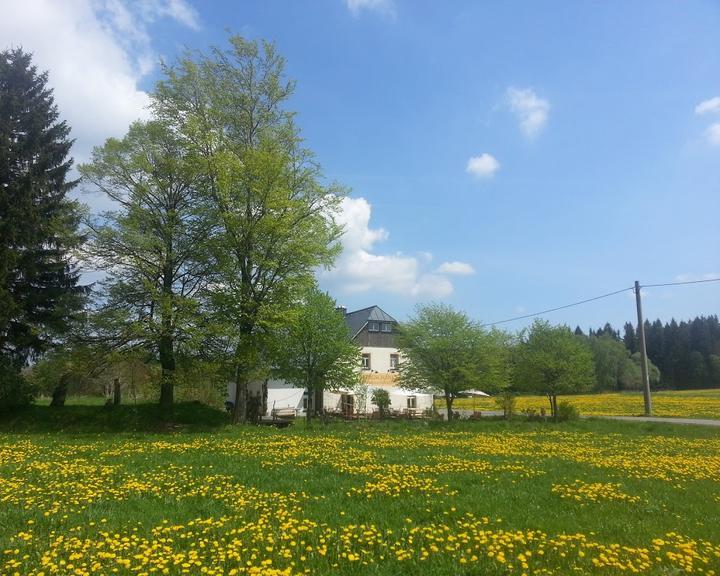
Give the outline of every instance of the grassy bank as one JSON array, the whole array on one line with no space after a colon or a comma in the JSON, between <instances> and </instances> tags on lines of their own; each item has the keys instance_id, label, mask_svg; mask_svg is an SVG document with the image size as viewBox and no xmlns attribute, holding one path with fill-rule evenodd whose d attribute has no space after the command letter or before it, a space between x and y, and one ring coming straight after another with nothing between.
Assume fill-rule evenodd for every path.
<instances>
[{"instance_id":1,"label":"grassy bank","mask_svg":"<svg viewBox=\"0 0 720 576\"><path fill-rule=\"evenodd\" d=\"M340 424L286 429L218 427L214 432L121 433L116 430L82 434L60 432L27 434L7 425L0 438L0 573L5 574L316 574L556 574L597 572L616 574L637 571L644 574L711 573L720 565L720 438L714 430L616 422L584 421L561 425L517 422L440 423L410 422Z\"/></svg>"}]
</instances>

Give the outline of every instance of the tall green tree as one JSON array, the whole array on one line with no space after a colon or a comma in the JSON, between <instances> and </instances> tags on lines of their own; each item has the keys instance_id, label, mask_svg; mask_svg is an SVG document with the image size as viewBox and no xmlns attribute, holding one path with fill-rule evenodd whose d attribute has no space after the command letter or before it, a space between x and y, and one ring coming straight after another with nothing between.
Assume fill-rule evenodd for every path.
<instances>
[{"instance_id":1,"label":"tall green tree","mask_svg":"<svg viewBox=\"0 0 720 576\"><path fill-rule=\"evenodd\" d=\"M322 400L325 389L352 388L359 382L359 368L361 359L360 348L351 341L351 336L342 312L337 309L334 299L313 286L303 297L288 327L277 334L276 374L297 387L305 389L310 399L308 417L323 410Z\"/></svg>"},{"instance_id":2,"label":"tall green tree","mask_svg":"<svg viewBox=\"0 0 720 576\"><path fill-rule=\"evenodd\" d=\"M632 354L621 341L617 340L612 336L604 333L600 336L589 338L588 342L592 351L595 369L596 379L595 389L599 391L607 391L638 390L642 389L642 382L639 353ZM649 360L648 365L651 384L657 384L659 377L659 369Z\"/></svg>"},{"instance_id":3,"label":"tall green tree","mask_svg":"<svg viewBox=\"0 0 720 576\"><path fill-rule=\"evenodd\" d=\"M154 97L154 111L164 120L172 125L193 155L197 166L205 176L205 189L214 211L212 218L220 225L214 238L215 254L219 266L214 303L218 323L225 325L236 382L234 421L244 421L246 417L247 384L265 370L267 336L286 324L288 311L300 293L313 283L315 269L332 263L340 248L337 242L341 229L333 221L343 192L338 186L324 184L320 170L311 152L304 147L292 113L285 108L295 86L284 75L285 62L271 43L258 43L231 36L229 48L189 54L165 70L165 79L158 84Z\"/></svg>"},{"instance_id":4,"label":"tall green tree","mask_svg":"<svg viewBox=\"0 0 720 576\"><path fill-rule=\"evenodd\" d=\"M76 182L68 177L73 162L69 155L72 144L69 126L61 120L51 90L47 87L48 75L37 71L29 54L18 48L0 52L0 363L5 371L18 371L34 356L45 350L65 334L82 306L86 290L79 285L79 273L73 259L73 252L83 240L78 230L82 210L80 205L67 197Z\"/></svg>"},{"instance_id":5,"label":"tall green tree","mask_svg":"<svg viewBox=\"0 0 720 576\"><path fill-rule=\"evenodd\" d=\"M400 327L397 343L404 360L400 365L400 380L405 387L429 391L436 394L442 394L445 399L448 417L451 418L454 399L460 394L468 390L480 388L490 391L501 389L509 384L509 353L507 336L501 332L487 332L464 313L442 304L429 304L418 307L414 316Z\"/></svg>"},{"instance_id":6,"label":"tall green tree","mask_svg":"<svg viewBox=\"0 0 720 576\"><path fill-rule=\"evenodd\" d=\"M161 366L160 405L167 409L173 404L177 356L181 348L201 335L201 313L206 290L212 278L212 263L209 256L208 239L212 234L213 225L208 216L200 186L205 177L188 156L187 151L170 126L162 121L132 123L124 139L108 139L103 146L94 150L91 162L79 167L85 181L104 193L115 203L118 209L104 213L98 221L90 223L91 235L87 250L96 266L106 273L101 301L95 324L100 334L115 342L114 350L130 347L142 347L155 357Z\"/></svg>"},{"instance_id":7,"label":"tall green tree","mask_svg":"<svg viewBox=\"0 0 720 576\"><path fill-rule=\"evenodd\" d=\"M574 335L567 326L551 326L547 321L536 320L523 338L518 350L515 378L520 388L528 392L546 395L550 403L552 416L557 418L557 396L561 394L569 394L581 392L592 387L595 381L595 376L592 353L589 346L585 340Z\"/></svg>"}]
</instances>

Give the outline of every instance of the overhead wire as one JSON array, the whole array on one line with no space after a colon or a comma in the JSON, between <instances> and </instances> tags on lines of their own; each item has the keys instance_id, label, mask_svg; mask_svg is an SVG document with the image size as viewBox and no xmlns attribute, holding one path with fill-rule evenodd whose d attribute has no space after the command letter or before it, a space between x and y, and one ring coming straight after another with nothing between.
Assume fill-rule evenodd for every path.
<instances>
[{"instance_id":1,"label":"overhead wire","mask_svg":"<svg viewBox=\"0 0 720 576\"><path fill-rule=\"evenodd\" d=\"M635 289L632 286L615 291L576 302L569 304L541 311L514 317L494 322L482 324L482 327L492 326L518 320L530 318L537 316L572 307L584 304L592 301L599 300Z\"/></svg>"},{"instance_id":2,"label":"overhead wire","mask_svg":"<svg viewBox=\"0 0 720 576\"><path fill-rule=\"evenodd\" d=\"M635 290L635 286L625 288L569 304L537 312L522 315L493 322L481 324L481 327L487 327L535 317L602 299L626 292ZM716 282L720 281L720 278L711 278L709 279L694 280L640 285L641 289L646 288L670 286Z\"/></svg>"},{"instance_id":3,"label":"overhead wire","mask_svg":"<svg viewBox=\"0 0 720 576\"><path fill-rule=\"evenodd\" d=\"M652 284L642 285L641 288L659 287L680 285L693 284L712 282L720 281L720 278L711 278L707 279L693 280L685 281L681 281L666 283Z\"/></svg>"}]
</instances>

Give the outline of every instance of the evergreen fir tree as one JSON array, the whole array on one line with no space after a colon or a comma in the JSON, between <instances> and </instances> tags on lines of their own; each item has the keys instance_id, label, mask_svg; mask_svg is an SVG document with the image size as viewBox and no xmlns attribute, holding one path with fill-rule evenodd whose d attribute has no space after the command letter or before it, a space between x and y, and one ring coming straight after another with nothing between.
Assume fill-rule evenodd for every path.
<instances>
[{"instance_id":1,"label":"evergreen fir tree","mask_svg":"<svg viewBox=\"0 0 720 576\"><path fill-rule=\"evenodd\" d=\"M18 48L0 52L0 360L6 372L17 372L35 355L43 351L67 330L73 315L81 307L85 288L78 285L79 274L69 254L83 240L78 233L81 206L66 196L77 183L67 177L73 161L69 156L72 143L69 126L60 117L51 92L47 85L48 73L39 73L32 63L31 55ZM3 401L0 389L0 406Z\"/></svg>"}]
</instances>

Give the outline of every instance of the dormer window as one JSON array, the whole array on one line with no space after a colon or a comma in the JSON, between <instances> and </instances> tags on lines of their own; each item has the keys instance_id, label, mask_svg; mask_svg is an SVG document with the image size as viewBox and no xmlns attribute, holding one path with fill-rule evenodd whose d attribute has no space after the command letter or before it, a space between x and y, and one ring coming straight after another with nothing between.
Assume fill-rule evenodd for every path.
<instances>
[{"instance_id":1,"label":"dormer window","mask_svg":"<svg viewBox=\"0 0 720 576\"><path fill-rule=\"evenodd\" d=\"M378 323L376 322L369 322L368 327L368 331L372 332L376 332L380 331L380 327Z\"/></svg>"},{"instance_id":2,"label":"dormer window","mask_svg":"<svg viewBox=\"0 0 720 576\"><path fill-rule=\"evenodd\" d=\"M383 323L382 326L382 332L384 332L388 333L392 332L392 325L389 323Z\"/></svg>"}]
</instances>

